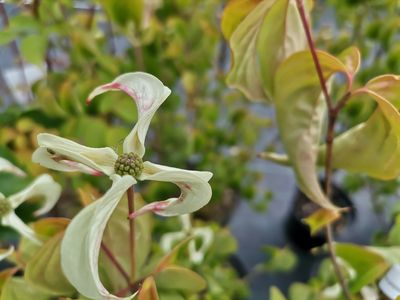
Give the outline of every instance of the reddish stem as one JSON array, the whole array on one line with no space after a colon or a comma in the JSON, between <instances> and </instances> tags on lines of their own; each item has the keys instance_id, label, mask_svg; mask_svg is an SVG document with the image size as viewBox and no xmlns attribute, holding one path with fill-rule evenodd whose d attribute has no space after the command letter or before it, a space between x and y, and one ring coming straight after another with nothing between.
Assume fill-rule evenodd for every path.
<instances>
[{"instance_id":1,"label":"reddish stem","mask_svg":"<svg viewBox=\"0 0 400 300\"><path fill-rule=\"evenodd\" d=\"M135 245L135 220L133 219L129 219L129 223L130 235L129 237L130 241L129 245L130 247L130 252L131 272L131 281L134 281L135 277L136 269ZM130 215L135 212L134 199L134 192L133 187L130 187L127 191L128 205L129 215Z\"/></svg>"},{"instance_id":2,"label":"reddish stem","mask_svg":"<svg viewBox=\"0 0 400 300\"><path fill-rule=\"evenodd\" d=\"M306 35L310 50L318 76L321 88L325 98L328 109L328 125L326 139L325 179L325 183L324 190L328 198L330 198L331 190L332 165L333 153L334 131L337 116L340 110L347 101L351 93L347 93L342 99L336 107L334 106L327 89L326 83L318 57L315 45L312 37L311 28L308 21L302 0L296 0L297 6ZM336 251L335 252L333 232L331 224L326 225L327 242L328 250L333 267L340 285L344 294L345 299L350 300L352 299L350 292L337 260Z\"/></svg>"},{"instance_id":3,"label":"reddish stem","mask_svg":"<svg viewBox=\"0 0 400 300\"><path fill-rule=\"evenodd\" d=\"M127 282L128 284L130 283L130 279L128 274L125 271L121 265L117 260L116 258L107 246L102 242L101 244L101 248L108 257L113 264L118 270Z\"/></svg>"}]
</instances>

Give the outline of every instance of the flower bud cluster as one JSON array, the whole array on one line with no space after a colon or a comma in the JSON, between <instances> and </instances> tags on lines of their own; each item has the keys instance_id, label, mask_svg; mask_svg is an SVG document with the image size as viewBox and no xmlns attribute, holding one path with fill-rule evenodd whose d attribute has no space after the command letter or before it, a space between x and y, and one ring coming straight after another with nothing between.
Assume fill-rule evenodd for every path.
<instances>
[{"instance_id":1,"label":"flower bud cluster","mask_svg":"<svg viewBox=\"0 0 400 300\"><path fill-rule=\"evenodd\" d=\"M116 173L122 176L125 175L130 175L136 178L141 175L143 168L143 162L141 158L136 154L132 152L128 153L125 153L119 156L116 162L115 161L114 169Z\"/></svg>"}]
</instances>

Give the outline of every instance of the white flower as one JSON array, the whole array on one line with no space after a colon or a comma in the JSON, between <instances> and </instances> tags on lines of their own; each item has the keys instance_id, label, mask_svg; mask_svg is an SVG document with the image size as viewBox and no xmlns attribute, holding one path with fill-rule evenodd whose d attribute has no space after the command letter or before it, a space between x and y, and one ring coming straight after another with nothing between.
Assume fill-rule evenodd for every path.
<instances>
[{"instance_id":1,"label":"white flower","mask_svg":"<svg viewBox=\"0 0 400 300\"><path fill-rule=\"evenodd\" d=\"M129 216L134 218L146 212L150 211L163 216L173 216L190 213L199 209L208 203L211 197L211 188L208 182L213 174L209 172L191 171L169 167L142 160L145 153L144 141L153 115L170 94L170 90L166 87L155 77L146 73L138 72L121 75L112 82L101 86L92 91L87 100L88 104L96 96L111 90L120 90L131 96L136 103L138 111L138 121L123 143L123 154L119 155L110 147L98 148L86 147L72 141L49 134L38 134L38 141L39 147L33 154L33 161L52 169L63 171L79 171L96 175L103 173L109 176L113 182L112 186L103 197L83 209L73 220L68 227L62 243L62 269L69 280L81 294L93 299L122 299L109 293L100 281L98 270L98 261L100 245L105 227L113 211L126 191L139 180L151 180L175 183L181 190L181 195L162 201L149 203ZM174 126L172 123L165 126Z\"/></svg>"},{"instance_id":2,"label":"white flower","mask_svg":"<svg viewBox=\"0 0 400 300\"><path fill-rule=\"evenodd\" d=\"M212 229L207 227L200 227L192 228L189 214L185 214L180 216L182 226L182 230L178 232L173 232L164 234L162 238L160 243L161 247L165 252L169 252L173 247L175 243L182 240L186 237L192 235L193 239L189 243L188 247L190 260L195 264L199 264L203 261L205 254L211 245L213 240L214 236ZM198 248L196 248L196 239L201 238L201 246Z\"/></svg>"},{"instance_id":3,"label":"white flower","mask_svg":"<svg viewBox=\"0 0 400 300\"><path fill-rule=\"evenodd\" d=\"M0 219L2 225L11 227L24 236L37 244L41 243L32 229L27 225L15 214L14 210L25 201L38 196L44 197L44 201L42 207L35 212L35 215L41 215L46 213L51 210L57 201L61 193L61 186L53 180L50 175L44 174L35 179L30 185L21 191L6 198L1 192L0 195ZM6 171L19 175L25 174L19 169L4 159L0 158L0 171Z\"/></svg>"}]
</instances>

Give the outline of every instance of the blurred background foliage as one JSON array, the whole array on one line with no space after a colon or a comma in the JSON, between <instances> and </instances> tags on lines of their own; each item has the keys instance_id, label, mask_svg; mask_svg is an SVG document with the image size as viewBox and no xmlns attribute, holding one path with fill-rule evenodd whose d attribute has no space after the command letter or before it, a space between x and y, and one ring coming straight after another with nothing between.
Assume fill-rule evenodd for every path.
<instances>
[{"instance_id":1,"label":"blurred background foliage","mask_svg":"<svg viewBox=\"0 0 400 300\"><path fill-rule=\"evenodd\" d=\"M111 145L120 150L122 140L131 129L136 119L136 109L130 98L121 93L108 93L87 106L84 100L94 87L112 80L121 73L141 70L153 74L174 91L156 114L147 137L145 158L163 164L187 169L210 170L215 174L212 180L213 197L209 205L197 213L198 223L208 222L216 234L215 244L211 248L203 264L194 267L184 254L180 259L180 263L195 270L206 279L209 287L201 299L245 299L249 292L228 258L236 252L236 241L224 227L239 200L245 200L260 207L270 198L258 192L258 184L263 175L251 168L261 136L274 129L272 121L256 112L240 92L226 88L225 75L229 68L229 49L221 34L219 20L225 2L217 0L100 0L96 1L38 0L26 5L19 1L9 1L7 5L1 4L0 16L3 26L0 36L0 46L10 52L17 70L13 81L7 78L4 68L0 74L0 156L5 157L26 171L32 177L48 171L31 162L31 155L36 146L36 135L40 132L51 132L89 146L98 147ZM357 45L364 57L362 69L356 79L360 86L374 76L386 73L400 74L400 8L397 0L360 1L354 0L316 1L313 13L315 36L318 46L335 55L351 45ZM51 173L64 187L62 198L52 215L71 217L94 197L108 190L108 179L79 174ZM377 213L382 213L389 198L398 198L399 180L382 182L357 174L346 174L338 177L346 191L353 193L365 188L370 190ZM302 299L299 295L322 297L321 293L334 282L333 273L328 263L322 263L317 276L307 284L294 284L289 291L290 299ZM347 106L340 120L340 130L344 130L366 119L375 108L372 102L354 101ZM265 248L270 258L260 269L264 271L289 271L296 263L296 257L287 249ZM159 200L178 192L174 186L155 183L146 183L138 188L145 201ZM152 252L160 253L157 241L165 232L178 230L178 219L159 220L154 219ZM23 179L8 175L0 176L0 191L6 195L11 194L27 184L31 178ZM393 246L400 245L394 234L381 234L376 237L376 245ZM400 231L399 208L394 208L392 233ZM25 205L20 212L26 221L32 221L32 207ZM15 239L13 232L2 227L0 231L1 239ZM38 80L32 80L27 67L33 67L42 74ZM276 139L263 147L272 148L277 146ZM273 290L270 299L281 299ZM339 88L333 92L339 94Z\"/></svg>"}]
</instances>

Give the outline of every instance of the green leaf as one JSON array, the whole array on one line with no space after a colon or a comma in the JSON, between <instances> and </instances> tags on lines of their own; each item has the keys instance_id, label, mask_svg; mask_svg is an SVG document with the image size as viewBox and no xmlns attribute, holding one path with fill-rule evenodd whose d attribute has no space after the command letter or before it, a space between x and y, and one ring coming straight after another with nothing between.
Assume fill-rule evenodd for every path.
<instances>
[{"instance_id":1,"label":"green leaf","mask_svg":"<svg viewBox=\"0 0 400 300\"><path fill-rule=\"evenodd\" d=\"M322 228L336 220L340 217L340 215L337 211L324 209L323 208L318 210L314 213L308 217L303 220L310 228L312 236L313 235L320 231Z\"/></svg>"},{"instance_id":2,"label":"green leaf","mask_svg":"<svg viewBox=\"0 0 400 300\"><path fill-rule=\"evenodd\" d=\"M356 293L361 290L361 288L376 281L378 279L385 273L389 266L383 257L365 247L360 246L352 244L336 244L336 251L337 255L349 263L354 270L355 270L357 274L356 278L351 280L349 286L352 293Z\"/></svg>"},{"instance_id":3,"label":"green leaf","mask_svg":"<svg viewBox=\"0 0 400 300\"><path fill-rule=\"evenodd\" d=\"M289 299L292 300L315 300L316 296L312 290L311 287L305 284L299 283L295 283L290 286L289 293Z\"/></svg>"},{"instance_id":4,"label":"green leaf","mask_svg":"<svg viewBox=\"0 0 400 300\"><path fill-rule=\"evenodd\" d=\"M270 292L269 299L272 300L286 300L285 296L284 296L278 288L273 286L273 287L270 288Z\"/></svg>"},{"instance_id":5,"label":"green leaf","mask_svg":"<svg viewBox=\"0 0 400 300\"><path fill-rule=\"evenodd\" d=\"M160 289L168 289L179 290L185 292L195 293L199 292L203 290L207 287L207 283L201 276L194 272L189 269L177 266L168 266L158 273L155 278L157 285Z\"/></svg>"},{"instance_id":6,"label":"green leaf","mask_svg":"<svg viewBox=\"0 0 400 300\"><path fill-rule=\"evenodd\" d=\"M17 34L14 32L6 28L1 31L0 32L0 46L6 45L8 44L17 38Z\"/></svg>"},{"instance_id":7,"label":"green leaf","mask_svg":"<svg viewBox=\"0 0 400 300\"><path fill-rule=\"evenodd\" d=\"M398 111L400 107L400 77L392 75L383 75L368 82L365 87L359 89L353 92L353 97L358 97L362 96L361 100L365 100L366 96L376 101L378 105L376 110L367 121L356 126L338 136L335 140L333 150L333 164L335 168L339 168L354 172L358 172L365 173L372 177L384 180L392 179L400 176L400 143L398 142L400 138L400 115ZM324 159L324 147L320 147L320 159L321 163Z\"/></svg>"},{"instance_id":8,"label":"green leaf","mask_svg":"<svg viewBox=\"0 0 400 300\"><path fill-rule=\"evenodd\" d=\"M321 90L319 81L311 54L307 51L302 51L294 54L282 63L278 69L275 78L275 99L277 118L281 138L295 172L298 184L301 190L313 201L324 208L329 209L336 209L325 196L321 189L317 176L316 164L317 160L318 149L325 107L324 99L321 96ZM341 72L347 75L347 68L341 61L325 52L318 51L318 56L325 79L329 79L335 72Z\"/></svg>"},{"instance_id":9,"label":"green leaf","mask_svg":"<svg viewBox=\"0 0 400 300\"><path fill-rule=\"evenodd\" d=\"M264 246L263 250L268 256L266 262L261 265L257 268L264 271L275 272L285 272L289 271L294 268L297 263L297 258L295 254L287 247L281 248L270 246Z\"/></svg>"},{"instance_id":10,"label":"green leaf","mask_svg":"<svg viewBox=\"0 0 400 300\"><path fill-rule=\"evenodd\" d=\"M400 215L397 215L395 221L395 223L391 229L388 236L388 243L391 245L395 245L400 246Z\"/></svg>"},{"instance_id":11,"label":"green leaf","mask_svg":"<svg viewBox=\"0 0 400 300\"><path fill-rule=\"evenodd\" d=\"M228 84L239 89L251 100L271 99L273 96L273 79L277 67L282 61L293 53L302 50L306 48L306 39L294 1L285 0L281 1L269 0L264 0L251 10L235 29L229 40L230 45L232 52L232 68L227 78ZM227 21L225 19L225 32L229 33L238 21L243 17L242 13L246 13L246 9L241 13L237 13L231 20L234 25L226 25ZM227 16L233 16L232 7L228 5L226 9L228 9ZM235 3L236 9L241 9L240 3Z\"/></svg>"},{"instance_id":12,"label":"green leaf","mask_svg":"<svg viewBox=\"0 0 400 300\"><path fill-rule=\"evenodd\" d=\"M46 242L30 261L27 263L25 271L25 279L28 283L47 294L63 296L71 295L76 291L67 280L63 274L60 261L60 247L64 232L61 232Z\"/></svg>"},{"instance_id":13,"label":"green leaf","mask_svg":"<svg viewBox=\"0 0 400 300\"><path fill-rule=\"evenodd\" d=\"M10 277L5 283L2 290L0 300L25 300L29 299L42 300L50 300L53 298L46 294L39 291L25 282L23 278L15 277Z\"/></svg>"},{"instance_id":14,"label":"green leaf","mask_svg":"<svg viewBox=\"0 0 400 300\"><path fill-rule=\"evenodd\" d=\"M142 0L102 0L101 3L103 7L109 16L118 24L124 28L129 22L135 22L136 26L140 26L143 17L144 1Z\"/></svg>"},{"instance_id":15,"label":"green leaf","mask_svg":"<svg viewBox=\"0 0 400 300\"><path fill-rule=\"evenodd\" d=\"M20 48L22 57L27 61L34 64L41 66L45 60L45 56L47 48L47 37L39 35L30 35L21 39Z\"/></svg>"}]
</instances>

